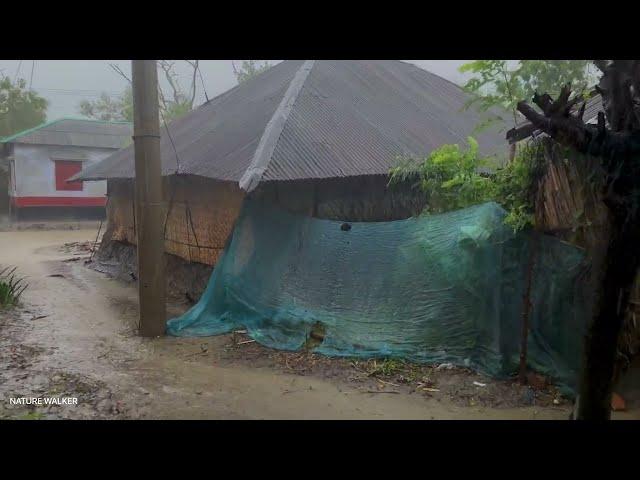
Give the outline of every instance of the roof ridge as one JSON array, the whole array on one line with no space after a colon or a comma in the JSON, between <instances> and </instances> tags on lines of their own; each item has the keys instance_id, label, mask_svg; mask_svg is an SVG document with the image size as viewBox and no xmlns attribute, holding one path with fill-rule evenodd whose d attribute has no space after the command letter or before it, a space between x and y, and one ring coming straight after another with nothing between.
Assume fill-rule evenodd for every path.
<instances>
[{"instance_id":1,"label":"roof ridge","mask_svg":"<svg viewBox=\"0 0 640 480\"><path fill-rule=\"evenodd\" d=\"M80 118L66 117L61 117L35 126L18 132L4 138L0 138L0 142L6 143L34 132L36 131L64 121L80 121L96 123L111 124L125 124L132 125L132 122L124 121L112 121L93 119Z\"/></svg>"},{"instance_id":2,"label":"roof ridge","mask_svg":"<svg viewBox=\"0 0 640 480\"><path fill-rule=\"evenodd\" d=\"M267 124L259 142L251 162L249 166L239 181L240 188L248 192L256 188L260 182L262 177L269 165L279 139L289 117L289 115L315 63L315 60L306 60L293 77L280 103Z\"/></svg>"},{"instance_id":3,"label":"roof ridge","mask_svg":"<svg viewBox=\"0 0 640 480\"><path fill-rule=\"evenodd\" d=\"M196 108L198 108L207 105L221 98L243 86L244 82L238 82L237 84L227 90L222 92L210 99L206 101ZM254 76L245 81L250 81L261 76L275 68L279 67L290 60L285 60L278 63L271 65L265 70L261 71Z\"/></svg>"},{"instance_id":4,"label":"roof ridge","mask_svg":"<svg viewBox=\"0 0 640 480\"><path fill-rule=\"evenodd\" d=\"M56 121L79 121L96 123L119 124L131 124L134 122L123 120L107 120L87 118L77 117L61 117Z\"/></svg>"},{"instance_id":5,"label":"roof ridge","mask_svg":"<svg viewBox=\"0 0 640 480\"><path fill-rule=\"evenodd\" d=\"M409 67L422 73L426 73L431 76L444 81L449 84L463 91L464 91L463 85L460 85L453 81L446 78L427 69L405 60L394 60L395 62L403 64Z\"/></svg>"},{"instance_id":6,"label":"roof ridge","mask_svg":"<svg viewBox=\"0 0 640 480\"><path fill-rule=\"evenodd\" d=\"M62 118L50 121L49 121L27 129L20 131L4 138L0 139L1 142L5 143L33 132L43 128L54 124L59 122L63 120Z\"/></svg>"}]
</instances>

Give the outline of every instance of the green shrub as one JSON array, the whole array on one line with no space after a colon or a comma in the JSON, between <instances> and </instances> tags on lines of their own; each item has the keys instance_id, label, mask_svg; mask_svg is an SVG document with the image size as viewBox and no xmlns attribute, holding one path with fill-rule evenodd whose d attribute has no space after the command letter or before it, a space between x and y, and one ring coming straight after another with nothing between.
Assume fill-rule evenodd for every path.
<instances>
[{"instance_id":1,"label":"green shrub","mask_svg":"<svg viewBox=\"0 0 640 480\"><path fill-rule=\"evenodd\" d=\"M23 277L19 277L16 273L17 267L6 267L0 271L0 307L9 307L17 304L21 296L28 286Z\"/></svg>"},{"instance_id":2,"label":"green shrub","mask_svg":"<svg viewBox=\"0 0 640 480\"><path fill-rule=\"evenodd\" d=\"M468 137L469 149L463 150L457 145L444 145L432 152L426 159L418 161L410 159L402 161L390 171L390 186L409 183L413 188L419 188L425 195L426 205L424 213L435 214L464 208L489 201L496 201L508 212L504 222L517 231L533 226L534 220L534 202L540 178L543 172L541 159L542 153L538 144L533 142L521 147L514 159L504 167L495 169L493 173L485 173L491 165L488 160L479 154L477 142L472 137Z\"/></svg>"},{"instance_id":3,"label":"green shrub","mask_svg":"<svg viewBox=\"0 0 640 480\"><path fill-rule=\"evenodd\" d=\"M425 159L419 162L409 160L392 169L390 173L390 185L411 181L414 187L418 187L425 193L427 205L425 209L425 213L441 213L462 208L492 200L494 187L493 182L489 177L480 173L480 169L487 166L487 160L480 156L478 150L478 143L470 136L468 140L470 147L466 150L461 150L458 145L444 145L434 151Z\"/></svg>"}]
</instances>

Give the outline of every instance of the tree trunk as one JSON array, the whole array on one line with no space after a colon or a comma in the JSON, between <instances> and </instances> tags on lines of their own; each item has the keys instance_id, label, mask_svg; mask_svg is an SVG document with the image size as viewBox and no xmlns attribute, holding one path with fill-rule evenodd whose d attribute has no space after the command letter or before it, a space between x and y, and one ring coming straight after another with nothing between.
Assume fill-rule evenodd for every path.
<instances>
[{"instance_id":1,"label":"tree trunk","mask_svg":"<svg viewBox=\"0 0 640 480\"><path fill-rule=\"evenodd\" d=\"M598 176L602 175L606 188L604 197L613 221L599 288L596 294L592 321L585 339L584 357L575 415L578 419L603 420L610 418L612 380L617 345L635 275L640 264L640 184L640 87L640 60L593 60L603 74L596 90L602 97L604 112L598 112L597 125L587 124L583 119L586 103L575 113L575 106L583 100L579 95L572 98L570 85L564 86L555 101L547 94L534 94L533 101L543 113L537 111L525 102L519 102L517 108L536 128L549 135L556 141L578 151L601 159L602 172L592 172ZM525 127L509 131L508 138L516 138Z\"/></svg>"},{"instance_id":2,"label":"tree trunk","mask_svg":"<svg viewBox=\"0 0 640 480\"><path fill-rule=\"evenodd\" d=\"M616 351L620 330L624 320L626 308L635 276L640 265L640 227L636 214L631 219L625 215L616 215L613 220L611 233L600 288L596 299L593 320L586 335L582 370L575 418L579 420L610 420L612 384Z\"/></svg>"}]
</instances>

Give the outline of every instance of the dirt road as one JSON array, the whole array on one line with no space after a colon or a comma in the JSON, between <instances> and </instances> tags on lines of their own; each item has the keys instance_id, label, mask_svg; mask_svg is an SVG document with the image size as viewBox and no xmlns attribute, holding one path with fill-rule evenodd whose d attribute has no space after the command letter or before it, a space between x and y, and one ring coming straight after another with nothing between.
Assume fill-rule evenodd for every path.
<instances>
[{"instance_id":1,"label":"dirt road","mask_svg":"<svg viewBox=\"0 0 640 480\"><path fill-rule=\"evenodd\" d=\"M91 241L95 238L96 230L58 230L54 231L18 231L0 232L0 265L14 264L29 280L30 286L25 294L22 307L14 312L0 312L0 418L221 419L567 419L570 406L502 408L465 406L415 393L388 391L364 391L343 378L330 379L309 375L287 374L271 366L238 359L238 349L233 358L223 353L229 349L229 339L224 337L202 339L166 338L147 340L134 335L137 318L135 287L115 281L85 267L82 260L67 261L75 256L59 247L65 243ZM78 405L26 406L10 405L10 397L57 396L78 397ZM618 418L639 418L632 412L619 414ZM179 313L181 306L173 306L170 312Z\"/></svg>"}]
</instances>

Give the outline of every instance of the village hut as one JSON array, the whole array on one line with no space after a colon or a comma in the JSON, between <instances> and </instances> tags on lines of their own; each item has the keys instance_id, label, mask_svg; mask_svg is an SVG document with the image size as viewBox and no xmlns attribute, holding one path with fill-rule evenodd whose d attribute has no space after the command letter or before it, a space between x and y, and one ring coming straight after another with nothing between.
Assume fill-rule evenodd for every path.
<instances>
[{"instance_id":1,"label":"village hut","mask_svg":"<svg viewBox=\"0 0 640 480\"><path fill-rule=\"evenodd\" d=\"M198 298L226 244L246 196L275 204L289 211L321 218L345 221L382 221L406 218L418 214L424 206L423 196L409 188L388 189L388 173L403 157L422 158L443 144L466 144L468 136L473 135L478 141L482 154L495 156L498 162L509 154L504 134L492 129L475 135L475 129L483 119L481 113L464 107L470 98L459 86L411 64L399 61L372 61L291 60L284 61L215 98L162 128L161 156L167 214L164 228L170 290L194 300ZM83 170L76 178L85 181L107 181L107 226L98 257L105 263L122 265L121 273L135 278L136 222L134 204L134 149L130 146Z\"/></svg>"}]
</instances>

